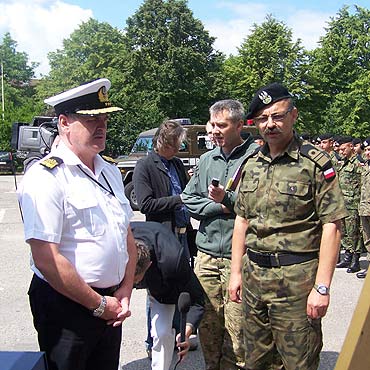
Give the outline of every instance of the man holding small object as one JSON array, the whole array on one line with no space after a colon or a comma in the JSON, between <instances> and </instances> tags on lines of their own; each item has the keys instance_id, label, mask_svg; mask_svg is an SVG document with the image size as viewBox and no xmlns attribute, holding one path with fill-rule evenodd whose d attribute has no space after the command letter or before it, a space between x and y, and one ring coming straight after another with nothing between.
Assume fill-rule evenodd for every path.
<instances>
[{"instance_id":1,"label":"man holding small object","mask_svg":"<svg viewBox=\"0 0 370 370\"><path fill-rule=\"evenodd\" d=\"M131 315L129 306L136 262L136 250L129 223L133 213L125 196L121 176L116 166L106 161L98 154L105 149L108 114L122 109L113 106L108 99L107 90L111 87L108 79L99 79L52 97L44 101L54 107L58 117L59 145L51 153L30 168L25 175L18 191L18 195L24 219L25 240L30 244L32 256L31 267L34 274L29 290L29 298L40 349L46 352L49 370L118 370L121 342L121 323Z\"/></svg>"},{"instance_id":2,"label":"man holding small object","mask_svg":"<svg viewBox=\"0 0 370 370\"><path fill-rule=\"evenodd\" d=\"M152 353L152 370L168 370L172 360L175 337L175 330L171 327L176 305L179 301L180 321L182 328L181 333L184 337L182 341L179 334L175 340L179 349L178 358L182 359L187 353L189 349L189 337L196 332L204 310L204 303L203 290L191 267L187 258L183 252L184 248L173 233L169 232L165 226L159 223L147 221L148 222L132 222L131 226L135 240L138 255L135 276L135 285L141 282L140 287L147 288L149 296L151 321L151 335L153 340ZM185 299L178 299L185 291L190 295L191 304ZM185 321L184 312L189 310Z\"/></svg>"},{"instance_id":3,"label":"man holding small object","mask_svg":"<svg viewBox=\"0 0 370 370\"><path fill-rule=\"evenodd\" d=\"M201 343L206 365L206 370L231 370L244 369L244 350L242 342L241 322L243 318L241 307L228 299L227 290L230 268L231 248L231 241L235 215L233 208L236 197L234 177L246 156L258 147L253 141L250 134L244 142L240 136L244 120L244 109L241 103L235 100L221 100L210 107L210 124L212 128L212 133L216 146L213 150L202 155L191 179L182 194L182 198L192 217L200 221L199 229L196 238L198 252L195 272L206 294L205 313L199 329L199 338Z\"/></svg>"}]
</instances>

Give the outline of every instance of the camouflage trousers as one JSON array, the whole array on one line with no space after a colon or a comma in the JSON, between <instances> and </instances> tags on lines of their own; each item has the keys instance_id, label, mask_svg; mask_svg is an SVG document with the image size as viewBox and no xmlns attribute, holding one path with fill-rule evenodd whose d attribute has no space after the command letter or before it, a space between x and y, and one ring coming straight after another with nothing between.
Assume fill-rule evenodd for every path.
<instances>
[{"instance_id":1,"label":"camouflage trousers","mask_svg":"<svg viewBox=\"0 0 370 370\"><path fill-rule=\"evenodd\" d=\"M364 244L365 247L367 252L367 259L370 263L370 216L360 216L361 223L362 227L362 232Z\"/></svg>"},{"instance_id":2,"label":"camouflage trousers","mask_svg":"<svg viewBox=\"0 0 370 370\"><path fill-rule=\"evenodd\" d=\"M245 369L244 364L244 354L242 328L242 322L243 318L242 305L232 302L228 300L228 284L230 272L230 260L223 258L216 258L202 252L198 252L195 268L195 272L206 294L205 311L199 329L199 337L206 365L206 370L234 370Z\"/></svg>"},{"instance_id":3,"label":"camouflage trousers","mask_svg":"<svg viewBox=\"0 0 370 370\"><path fill-rule=\"evenodd\" d=\"M244 338L246 353L246 368L250 370L317 370L319 363L319 357L322 346L321 320L312 320L307 317L306 310L308 296L314 286L318 263L316 259L304 263L276 268L263 268L252 262L250 262L246 254L243 258L243 305L245 318L243 322Z\"/></svg>"},{"instance_id":4,"label":"camouflage trousers","mask_svg":"<svg viewBox=\"0 0 370 370\"><path fill-rule=\"evenodd\" d=\"M353 253L362 253L362 248L360 236L360 218L357 210L348 210L349 214L346 218L342 220L342 237L341 244L344 249L349 251Z\"/></svg>"}]
</instances>

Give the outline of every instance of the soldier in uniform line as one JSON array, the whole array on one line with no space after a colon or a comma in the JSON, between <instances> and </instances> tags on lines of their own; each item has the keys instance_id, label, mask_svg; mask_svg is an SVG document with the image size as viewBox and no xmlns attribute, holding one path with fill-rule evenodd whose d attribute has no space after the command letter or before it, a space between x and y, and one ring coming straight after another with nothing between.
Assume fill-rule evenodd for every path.
<instances>
[{"instance_id":1,"label":"soldier in uniform line","mask_svg":"<svg viewBox=\"0 0 370 370\"><path fill-rule=\"evenodd\" d=\"M341 160L341 158L339 152L339 145L338 141L341 137L341 135L334 135L333 138L333 151L334 151L336 156L338 160L339 163Z\"/></svg>"},{"instance_id":2,"label":"soldier in uniform line","mask_svg":"<svg viewBox=\"0 0 370 370\"><path fill-rule=\"evenodd\" d=\"M358 210L360 198L361 169L353 149L352 138L348 136L343 136L337 140L339 146L339 152L342 158L338 168L338 176L341 189L344 196L346 208L349 214L343 221L343 229L342 246L345 252L341 261L335 267L342 268L347 268L347 272L350 273L358 272L360 268L359 260L361 252L360 229L360 222Z\"/></svg>"},{"instance_id":3,"label":"soldier in uniform line","mask_svg":"<svg viewBox=\"0 0 370 370\"><path fill-rule=\"evenodd\" d=\"M362 146L364 150L364 154L365 162L362 168L361 181L361 189L359 209L359 213L362 229L362 233L363 237L364 245L367 251L367 261L370 262L370 166L370 136L363 142ZM368 265L365 269L357 273L356 276L361 279L366 277L367 273Z\"/></svg>"},{"instance_id":4,"label":"soldier in uniform line","mask_svg":"<svg viewBox=\"0 0 370 370\"><path fill-rule=\"evenodd\" d=\"M334 143L333 135L328 133L326 133L318 136L316 141L318 145L320 148L328 153L333 164L337 165L340 158L339 154L333 149Z\"/></svg>"},{"instance_id":5,"label":"soldier in uniform line","mask_svg":"<svg viewBox=\"0 0 370 370\"><path fill-rule=\"evenodd\" d=\"M200 220L199 230L196 236L196 242L198 250L195 272L206 294L205 311L199 330L199 336L205 360L206 370L231 370L244 369L244 349L242 345L242 336L241 325L243 318L241 307L228 299L227 288L230 270L231 248L231 242L235 216L233 209L236 196L233 180L234 175L246 156L258 147L254 142L252 136L248 135L244 141L241 136L244 119L244 109L241 103L235 100L221 100L210 107L210 121L216 146L213 150L202 155L191 179L182 194L182 198L192 217Z\"/></svg>"},{"instance_id":6,"label":"soldier in uniform line","mask_svg":"<svg viewBox=\"0 0 370 370\"><path fill-rule=\"evenodd\" d=\"M322 342L321 319L326 314L330 299L329 291L340 243L341 221L347 214L335 171L328 155L310 143L302 141L292 128L299 114L288 91L282 84L274 83L259 89L251 101L247 118L252 118L267 143L245 161L235 208L236 217L232 242L232 257L229 293L233 301L242 303L244 311L243 327L246 356L246 368L250 370L282 369L289 370L313 370L318 368Z\"/></svg>"},{"instance_id":7,"label":"soldier in uniform line","mask_svg":"<svg viewBox=\"0 0 370 370\"><path fill-rule=\"evenodd\" d=\"M363 164L367 161L363 158L362 154L363 152L362 145L362 140L358 138L354 138L352 141L353 146L356 157L360 164Z\"/></svg>"}]
</instances>

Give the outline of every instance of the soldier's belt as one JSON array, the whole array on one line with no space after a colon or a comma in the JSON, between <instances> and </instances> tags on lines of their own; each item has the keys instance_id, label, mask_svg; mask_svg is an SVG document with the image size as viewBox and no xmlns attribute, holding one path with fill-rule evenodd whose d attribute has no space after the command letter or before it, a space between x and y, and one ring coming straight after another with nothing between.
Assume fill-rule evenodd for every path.
<instances>
[{"instance_id":1,"label":"soldier's belt","mask_svg":"<svg viewBox=\"0 0 370 370\"><path fill-rule=\"evenodd\" d=\"M92 289L98 293L103 296L113 296L113 293L117 290L118 290L120 286L118 285L116 285L111 287L105 288L101 288L91 287Z\"/></svg>"},{"instance_id":2,"label":"soldier's belt","mask_svg":"<svg viewBox=\"0 0 370 370\"><path fill-rule=\"evenodd\" d=\"M247 253L251 261L257 264L261 267L273 268L274 267L287 266L302 263L314 259L318 257L318 252L298 253L262 253L253 251L248 249Z\"/></svg>"}]
</instances>

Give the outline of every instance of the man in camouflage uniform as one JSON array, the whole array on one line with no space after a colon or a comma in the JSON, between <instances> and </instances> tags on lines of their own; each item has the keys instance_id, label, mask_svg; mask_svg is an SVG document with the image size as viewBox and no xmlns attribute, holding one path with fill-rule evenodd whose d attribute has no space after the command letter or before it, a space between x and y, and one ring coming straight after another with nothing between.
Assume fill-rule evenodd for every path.
<instances>
[{"instance_id":1,"label":"man in camouflage uniform","mask_svg":"<svg viewBox=\"0 0 370 370\"><path fill-rule=\"evenodd\" d=\"M244 119L244 108L240 102L233 100L224 100L215 103L210 109L210 122L213 136L216 146L213 150L202 155L192 177L182 194L182 199L192 216L200 221L199 229L196 238L198 252L195 269L198 278L206 294L205 312L199 330L199 337L203 352L207 370L229 370L244 369L244 351L241 332L243 315L241 306L228 299L227 290L230 271L231 243L235 214L233 209L236 197L235 189L232 182L232 178L247 155L257 147L250 134L244 141L240 136ZM219 184L212 185L212 178L219 178Z\"/></svg>"},{"instance_id":2,"label":"man in camouflage uniform","mask_svg":"<svg viewBox=\"0 0 370 370\"><path fill-rule=\"evenodd\" d=\"M340 220L347 215L335 171L327 154L309 143L301 140L292 129L298 114L288 90L276 82L260 89L252 100L247 118L253 118L266 143L260 150L248 158L245 164L235 208L236 215L232 245L232 259L229 289L230 297L234 302L242 302L245 314L244 325L244 340L246 352L246 368L250 370L282 369L289 370L317 370L322 343L321 318L325 316L329 303L329 290L337 257L340 240Z\"/></svg>"},{"instance_id":3,"label":"man in camouflage uniform","mask_svg":"<svg viewBox=\"0 0 370 370\"><path fill-rule=\"evenodd\" d=\"M317 140L317 144L320 148L328 153L333 164L336 165L340 159L340 157L338 153L334 151L333 147L334 143L333 135L328 133L326 133L318 136L316 142Z\"/></svg>"},{"instance_id":4,"label":"man in camouflage uniform","mask_svg":"<svg viewBox=\"0 0 370 370\"><path fill-rule=\"evenodd\" d=\"M353 149L352 138L348 136L343 136L337 140L339 147L339 152L342 158L338 168L338 176L341 189L344 196L345 204L347 210L349 214L343 221L342 229L343 228L342 246L345 251L343 258L337 265L338 268L347 268L347 272L350 273L358 272L360 268L359 260L361 252L360 233L360 220L358 210L360 198L361 168Z\"/></svg>"},{"instance_id":5,"label":"man in camouflage uniform","mask_svg":"<svg viewBox=\"0 0 370 370\"><path fill-rule=\"evenodd\" d=\"M353 149L357 159L361 164L363 164L367 161L363 158L363 149L362 140L359 138L353 138L352 143L353 145Z\"/></svg>"},{"instance_id":6,"label":"man in camouflage uniform","mask_svg":"<svg viewBox=\"0 0 370 370\"><path fill-rule=\"evenodd\" d=\"M370 136L363 142L364 154L363 152L365 162L362 168L361 181L361 189L359 209L359 214L362 227L362 232L364 244L367 251L367 259L370 263ZM359 272L355 275L359 278L366 278L368 266L362 271Z\"/></svg>"}]
</instances>

